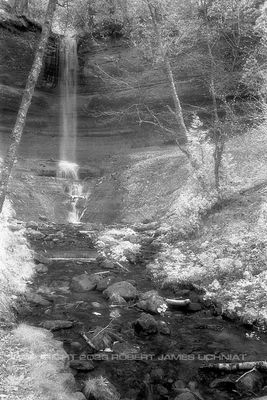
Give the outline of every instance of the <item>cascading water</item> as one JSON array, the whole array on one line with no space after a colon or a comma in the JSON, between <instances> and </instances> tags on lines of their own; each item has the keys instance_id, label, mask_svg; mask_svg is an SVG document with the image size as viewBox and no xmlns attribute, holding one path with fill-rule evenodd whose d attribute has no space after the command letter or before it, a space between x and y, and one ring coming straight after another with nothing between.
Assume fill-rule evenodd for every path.
<instances>
[{"instance_id":1,"label":"cascading water","mask_svg":"<svg viewBox=\"0 0 267 400\"><path fill-rule=\"evenodd\" d=\"M78 67L77 46L76 37L68 35L62 38L61 45L61 83L60 87L61 93L61 132L60 155L60 160L58 168L58 177L67 181L67 187L65 184L65 190L70 198L71 210L68 216L68 221L72 223L79 223L83 215L85 210L81 210L78 205L89 196L83 194L83 186L78 177L79 166L76 162L76 150L77 128L77 75Z\"/></svg>"}]
</instances>

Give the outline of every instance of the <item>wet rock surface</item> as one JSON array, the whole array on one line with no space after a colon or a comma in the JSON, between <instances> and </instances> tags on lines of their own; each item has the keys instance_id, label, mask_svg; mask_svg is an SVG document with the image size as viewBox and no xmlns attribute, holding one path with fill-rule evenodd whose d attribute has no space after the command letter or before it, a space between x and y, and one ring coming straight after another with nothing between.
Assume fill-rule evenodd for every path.
<instances>
[{"instance_id":1,"label":"wet rock surface","mask_svg":"<svg viewBox=\"0 0 267 400\"><path fill-rule=\"evenodd\" d=\"M81 371L90 371L94 370L94 366L92 362L91 361L81 360L71 360L70 363L70 367L76 370Z\"/></svg>"},{"instance_id":2,"label":"wet rock surface","mask_svg":"<svg viewBox=\"0 0 267 400\"><path fill-rule=\"evenodd\" d=\"M126 281L121 281L123 282L118 282L113 284L106 289L103 293L107 298L111 298L113 296L119 296L126 300L132 300L136 298L137 296L137 291L135 287L130 283Z\"/></svg>"},{"instance_id":3,"label":"wet rock surface","mask_svg":"<svg viewBox=\"0 0 267 400\"><path fill-rule=\"evenodd\" d=\"M92 277L86 274L83 274L79 276L73 278L71 284L71 289L76 292L86 292L95 289L97 285L97 278L96 277ZM98 278L99 281L101 279L99 278Z\"/></svg>"},{"instance_id":4,"label":"wet rock surface","mask_svg":"<svg viewBox=\"0 0 267 400\"><path fill-rule=\"evenodd\" d=\"M149 314L142 313L141 315L134 324L135 330L137 333L138 334L143 334L141 333L148 335L155 334L158 332L158 328L157 321Z\"/></svg>"},{"instance_id":5,"label":"wet rock surface","mask_svg":"<svg viewBox=\"0 0 267 400\"><path fill-rule=\"evenodd\" d=\"M54 331L62 329L67 329L72 327L73 326L73 322L72 321L58 320L49 320L49 321L42 322L40 326L44 328L49 330Z\"/></svg>"},{"instance_id":6,"label":"wet rock surface","mask_svg":"<svg viewBox=\"0 0 267 400\"><path fill-rule=\"evenodd\" d=\"M162 310L166 310L168 308L166 303L164 299L155 291L150 291L140 295L140 300L137 304L137 308L138 307L143 310L153 314L160 314Z\"/></svg>"},{"instance_id":7,"label":"wet rock surface","mask_svg":"<svg viewBox=\"0 0 267 400\"><path fill-rule=\"evenodd\" d=\"M263 360L267 355L266 336L258 334L259 339L249 337L244 328L213 314L212 310L203 310L203 304L199 299L199 294L191 290L180 289L175 291L156 289L145 273L145 262L140 256L140 263L130 266L128 272L117 268L107 271L95 256L86 262L78 261L84 255L94 251L94 237L97 233L86 233L86 227L59 225L48 226L45 221L36 225L31 223L27 230L29 239L36 254L40 254L44 257L36 257L37 274L26 297L27 306L19 310L19 318L36 326L41 326L52 331L56 339L60 340L69 355L69 363L73 374L62 377L75 393L73 398L81 399L88 398L84 381L102 376L124 400L152 399L189 400L258 399L266 397L267 375L265 371L229 371L217 368L202 368L203 365L231 362L240 362ZM166 307L166 299L176 299L179 292L179 298L190 299L190 306L180 308ZM154 252L149 243L145 249L145 260L154 256ZM33 230L40 232L39 236L32 234ZM53 240L60 236L60 240L55 242Z\"/></svg>"}]
</instances>

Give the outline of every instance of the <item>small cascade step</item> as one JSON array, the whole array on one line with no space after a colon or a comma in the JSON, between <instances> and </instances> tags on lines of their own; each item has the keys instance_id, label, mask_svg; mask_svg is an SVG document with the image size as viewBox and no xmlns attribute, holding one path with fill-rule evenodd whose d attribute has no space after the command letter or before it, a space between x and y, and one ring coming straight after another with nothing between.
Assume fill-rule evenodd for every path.
<instances>
[{"instance_id":1,"label":"small cascade step","mask_svg":"<svg viewBox=\"0 0 267 400\"><path fill-rule=\"evenodd\" d=\"M80 261L89 262L96 261L97 255L98 255L96 250L83 251L77 250L65 250L63 251L55 251L48 253L48 256L51 261Z\"/></svg>"}]
</instances>

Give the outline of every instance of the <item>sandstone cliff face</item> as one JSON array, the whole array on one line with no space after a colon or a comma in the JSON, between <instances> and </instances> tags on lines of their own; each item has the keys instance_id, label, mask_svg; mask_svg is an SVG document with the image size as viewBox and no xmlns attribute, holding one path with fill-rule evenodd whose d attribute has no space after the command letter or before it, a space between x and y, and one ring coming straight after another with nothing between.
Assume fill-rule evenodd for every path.
<instances>
[{"instance_id":1,"label":"sandstone cliff face","mask_svg":"<svg viewBox=\"0 0 267 400\"><path fill-rule=\"evenodd\" d=\"M147 106L157 113L166 113L166 104L172 104L169 87L164 73L159 66L152 67L144 62L135 49L122 39L98 42L87 36L80 36L78 40L79 70L78 85L78 160L87 160L101 155L123 152L127 149L161 144L167 141L156 130L151 124L140 124L138 110L144 110ZM14 123L23 88L34 57L34 52L41 28L27 19L14 17L1 10L0 15L0 49L1 53L0 70L0 126L1 136L0 145L4 153L10 131ZM21 154L25 157L50 158L58 159L58 152L60 136L60 92L57 79L58 65L46 65L34 96L27 123L21 148ZM176 74L180 94L183 103L192 105L204 101L205 97L200 81L181 69L178 64ZM60 39L52 36L50 45L55 52ZM55 77L50 80L54 72Z\"/></svg>"}]
</instances>

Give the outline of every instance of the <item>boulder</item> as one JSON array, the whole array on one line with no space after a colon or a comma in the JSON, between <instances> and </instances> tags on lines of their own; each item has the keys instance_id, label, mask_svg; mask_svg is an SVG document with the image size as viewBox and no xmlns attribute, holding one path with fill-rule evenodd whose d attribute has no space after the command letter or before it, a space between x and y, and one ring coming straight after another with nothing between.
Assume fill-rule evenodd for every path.
<instances>
[{"instance_id":1,"label":"boulder","mask_svg":"<svg viewBox=\"0 0 267 400\"><path fill-rule=\"evenodd\" d=\"M217 378L213 380L210 384L210 387L215 389L224 390L231 390L235 389L235 382L229 377L225 377L223 378Z\"/></svg>"},{"instance_id":2,"label":"boulder","mask_svg":"<svg viewBox=\"0 0 267 400\"><path fill-rule=\"evenodd\" d=\"M113 277L108 277L101 279L97 284L96 290L102 292L107 289L110 284L111 284L112 278Z\"/></svg>"},{"instance_id":3,"label":"boulder","mask_svg":"<svg viewBox=\"0 0 267 400\"><path fill-rule=\"evenodd\" d=\"M137 296L137 289L130 283L126 281L122 281L113 284L106 289L103 293L107 298L111 298L112 295L117 295L125 299L126 300L131 300L136 298Z\"/></svg>"},{"instance_id":4,"label":"boulder","mask_svg":"<svg viewBox=\"0 0 267 400\"><path fill-rule=\"evenodd\" d=\"M199 303L190 303L189 305L188 303L187 310L187 311L194 312L198 312L202 310L202 305Z\"/></svg>"},{"instance_id":5,"label":"boulder","mask_svg":"<svg viewBox=\"0 0 267 400\"><path fill-rule=\"evenodd\" d=\"M263 381L263 377L260 372L256 370L253 370L245 374L239 378L236 382L236 387L240 392L245 393L252 393L258 392L262 389L264 380Z\"/></svg>"},{"instance_id":6,"label":"boulder","mask_svg":"<svg viewBox=\"0 0 267 400\"><path fill-rule=\"evenodd\" d=\"M83 360L71 360L70 363L70 367L78 371L91 371L95 368L92 362L91 361Z\"/></svg>"},{"instance_id":7,"label":"boulder","mask_svg":"<svg viewBox=\"0 0 267 400\"><path fill-rule=\"evenodd\" d=\"M40 326L48 330L53 331L54 331L62 329L66 329L70 328L75 324L71 321L65 320L49 320L40 324Z\"/></svg>"},{"instance_id":8,"label":"boulder","mask_svg":"<svg viewBox=\"0 0 267 400\"><path fill-rule=\"evenodd\" d=\"M37 264L35 267L35 271L38 273L46 273L48 271L48 267L46 265L39 263L41 264Z\"/></svg>"},{"instance_id":9,"label":"boulder","mask_svg":"<svg viewBox=\"0 0 267 400\"><path fill-rule=\"evenodd\" d=\"M142 300L146 300L150 298L150 297L154 295L158 295L158 292L155 290L151 290L144 293L142 293L139 295L139 299Z\"/></svg>"},{"instance_id":10,"label":"boulder","mask_svg":"<svg viewBox=\"0 0 267 400\"><path fill-rule=\"evenodd\" d=\"M156 368L152 370L150 374L150 377L153 383L161 383L164 377L164 372L162 368Z\"/></svg>"},{"instance_id":11,"label":"boulder","mask_svg":"<svg viewBox=\"0 0 267 400\"><path fill-rule=\"evenodd\" d=\"M31 238L37 240L41 240L45 238L45 235L41 232L37 230L28 229L27 234L28 232L28 236L29 234Z\"/></svg>"},{"instance_id":12,"label":"boulder","mask_svg":"<svg viewBox=\"0 0 267 400\"><path fill-rule=\"evenodd\" d=\"M92 302L91 304L94 308L98 308L99 309L104 308L103 304L102 306L101 303L97 302Z\"/></svg>"},{"instance_id":13,"label":"boulder","mask_svg":"<svg viewBox=\"0 0 267 400\"><path fill-rule=\"evenodd\" d=\"M162 395L164 399L168 394L168 389L162 385L161 384L157 384L156 387L156 391L161 397Z\"/></svg>"},{"instance_id":14,"label":"boulder","mask_svg":"<svg viewBox=\"0 0 267 400\"><path fill-rule=\"evenodd\" d=\"M95 275L81 274L83 275L75 276L72 280L70 288L74 291L77 292L85 292L93 290L96 288L97 284L101 278L99 276Z\"/></svg>"},{"instance_id":15,"label":"boulder","mask_svg":"<svg viewBox=\"0 0 267 400\"><path fill-rule=\"evenodd\" d=\"M116 342L115 344L114 342L113 348L112 348L115 353L125 356L130 355L137 354L140 352L140 348L136 346L130 344L126 342Z\"/></svg>"},{"instance_id":16,"label":"boulder","mask_svg":"<svg viewBox=\"0 0 267 400\"><path fill-rule=\"evenodd\" d=\"M50 306L51 304L51 302L45 299L40 295L38 294L32 293L28 292L30 293L26 293L25 296L27 301L34 304L44 306Z\"/></svg>"},{"instance_id":17,"label":"boulder","mask_svg":"<svg viewBox=\"0 0 267 400\"><path fill-rule=\"evenodd\" d=\"M30 221L26 223L26 228L29 228L33 230L37 230L38 228L38 223L34 221Z\"/></svg>"},{"instance_id":18,"label":"boulder","mask_svg":"<svg viewBox=\"0 0 267 400\"><path fill-rule=\"evenodd\" d=\"M42 254L38 253L35 252L33 255L34 260L38 263L41 263L47 265L51 265L52 262L51 259L50 259Z\"/></svg>"},{"instance_id":19,"label":"boulder","mask_svg":"<svg viewBox=\"0 0 267 400\"><path fill-rule=\"evenodd\" d=\"M70 287L69 282L66 280L59 280L55 282L49 287L50 291L55 292L53 291L65 293L69 293Z\"/></svg>"},{"instance_id":20,"label":"boulder","mask_svg":"<svg viewBox=\"0 0 267 400\"><path fill-rule=\"evenodd\" d=\"M127 304L127 302L124 298L117 294L112 294L110 298L109 299L109 303L113 305L115 305L122 306Z\"/></svg>"},{"instance_id":21,"label":"boulder","mask_svg":"<svg viewBox=\"0 0 267 400\"><path fill-rule=\"evenodd\" d=\"M44 215L39 215L39 218L40 220L46 222L44 221L48 221L48 217Z\"/></svg>"},{"instance_id":22,"label":"boulder","mask_svg":"<svg viewBox=\"0 0 267 400\"><path fill-rule=\"evenodd\" d=\"M64 233L61 231L57 231L54 236L55 238L60 239L64 239Z\"/></svg>"},{"instance_id":23,"label":"boulder","mask_svg":"<svg viewBox=\"0 0 267 400\"><path fill-rule=\"evenodd\" d=\"M155 291L150 291L140 295L140 300L137 304L137 307L147 312L154 314L159 314L163 311L167 309L168 307L163 297L159 296L157 292Z\"/></svg>"},{"instance_id":24,"label":"boulder","mask_svg":"<svg viewBox=\"0 0 267 400\"><path fill-rule=\"evenodd\" d=\"M72 400L86 400L86 398L82 392L76 392L72 394Z\"/></svg>"},{"instance_id":25,"label":"boulder","mask_svg":"<svg viewBox=\"0 0 267 400\"><path fill-rule=\"evenodd\" d=\"M159 333L161 333L163 335L170 335L171 333L171 331L169 327L165 321L158 321L158 329Z\"/></svg>"},{"instance_id":26,"label":"boulder","mask_svg":"<svg viewBox=\"0 0 267 400\"><path fill-rule=\"evenodd\" d=\"M13 232L16 232L22 230L23 226L20 224L15 224L9 223L8 226L9 230Z\"/></svg>"},{"instance_id":27,"label":"boulder","mask_svg":"<svg viewBox=\"0 0 267 400\"><path fill-rule=\"evenodd\" d=\"M96 258L96 260L100 267L106 270L112 270L116 267L114 263L111 261L100 255Z\"/></svg>"},{"instance_id":28,"label":"boulder","mask_svg":"<svg viewBox=\"0 0 267 400\"><path fill-rule=\"evenodd\" d=\"M143 313L142 313L140 317L133 323L136 333L143 333L147 335L154 334L156 334L158 331L158 326L157 322L154 318L154 317L149 314Z\"/></svg>"},{"instance_id":29,"label":"boulder","mask_svg":"<svg viewBox=\"0 0 267 400\"><path fill-rule=\"evenodd\" d=\"M173 390L176 392L180 393L181 389L185 389L186 385L185 385L184 381L180 380L176 380L173 385Z\"/></svg>"}]
</instances>

